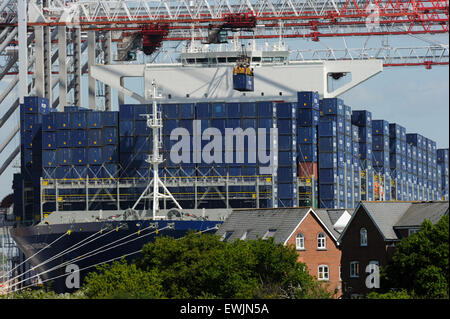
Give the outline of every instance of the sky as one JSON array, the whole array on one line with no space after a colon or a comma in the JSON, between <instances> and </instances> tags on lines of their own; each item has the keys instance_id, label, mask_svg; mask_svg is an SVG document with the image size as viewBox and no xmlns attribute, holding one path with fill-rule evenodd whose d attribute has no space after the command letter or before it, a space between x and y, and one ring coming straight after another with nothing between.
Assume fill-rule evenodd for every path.
<instances>
[{"instance_id":1,"label":"sky","mask_svg":"<svg viewBox=\"0 0 450 319\"><path fill-rule=\"evenodd\" d=\"M371 111L373 119L384 119L392 123L396 123L406 127L407 133L418 133L437 142L437 148L449 148L449 66L433 66L431 70L426 70L424 66L419 67L389 67L363 83L340 96L353 110L362 109ZM21 163L18 155L12 164L0 177L0 199L12 192L12 174L20 170L16 167ZM16 136L13 141L0 155L0 166L19 143L20 137ZM0 136L6 136L18 121L18 113L17 111L9 122L0 129ZM0 112L0 118L8 108L7 99L2 105ZM0 85L0 92L6 87L9 81L5 79Z\"/></svg>"}]
</instances>

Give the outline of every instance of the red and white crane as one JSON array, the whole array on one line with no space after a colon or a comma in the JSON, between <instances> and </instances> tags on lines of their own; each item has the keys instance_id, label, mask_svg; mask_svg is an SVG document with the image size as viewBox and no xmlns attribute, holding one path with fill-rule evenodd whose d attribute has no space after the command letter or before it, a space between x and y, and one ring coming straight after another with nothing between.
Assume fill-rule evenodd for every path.
<instances>
[{"instance_id":1,"label":"red and white crane","mask_svg":"<svg viewBox=\"0 0 450 319\"><path fill-rule=\"evenodd\" d=\"M449 65L448 33L449 29L449 0L134 0L3 0L0 5L0 86L5 78L9 78L0 95L0 103L4 111L0 112L0 128L4 126L16 110L22 97L32 92L37 95L49 97L54 107L66 105L68 100L79 105L82 97L81 78L95 64L111 64L121 48L126 52L140 50L152 57L170 55L171 50L179 49L182 42L216 43L227 40L276 42L289 41L291 56L298 61L364 61L370 58L383 60L383 67L424 65L428 70L434 65ZM1 153L19 130L16 124L8 133L7 137L0 145ZM111 89L104 85L102 93L106 110L111 106ZM0 168L0 175L18 152L17 147ZM96 79L88 75L89 91L96 90ZM89 105L95 105L95 95L89 94ZM11 101L13 91L20 97ZM52 95L55 90L59 91L56 97ZM122 56L119 60L128 60Z\"/></svg>"}]
</instances>

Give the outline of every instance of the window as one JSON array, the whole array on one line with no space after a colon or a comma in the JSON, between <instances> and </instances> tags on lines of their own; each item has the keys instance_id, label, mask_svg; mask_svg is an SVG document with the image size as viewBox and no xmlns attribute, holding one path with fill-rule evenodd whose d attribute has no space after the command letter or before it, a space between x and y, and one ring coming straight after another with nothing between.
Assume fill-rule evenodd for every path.
<instances>
[{"instance_id":1,"label":"window","mask_svg":"<svg viewBox=\"0 0 450 319\"><path fill-rule=\"evenodd\" d=\"M342 268L343 267L339 266L339 280L342 281Z\"/></svg>"},{"instance_id":2,"label":"window","mask_svg":"<svg viewBox=\"0 0 450 319\"><path fill-rule=\"evenodd\" d=\"M318 245L318 249L326 249L326 237L324 233L319 233L317 238L318 242L317 241Z\"/></svg>"},{"instance_id":3,"label":"window","mask_svg":"<svg viewBox=\"0 0 450 319\"><path fill-rule=\"evenodd\" d=\"M360 231L360 246L367 246L368 239L367 238L367 230L365 228L361 228Z\"/></svg>"},{"instance_id":4,"label":"window","mask_svg":"<svg viewBox=\"0 0 450 319\"><path fill-rule=\"evenodd\" d=\"M248 230L244 232L240 239L242 240L246 240L249 232Z\"/></svg>"},{"instance_id":5,"label":"window","mask_svg":"<svg viewBox=\"0 0 450 319\"><path fill-rule=\"evenodd\" d=\"M222 241L227 241L229 238L233 233L233 231L227 231L222 235L221 240Z\"/></svg>"},{"instance_id":6,"label":"window","mask_svg":"<svg viewBox=\"0 0 450 319\"><path fill-rule=\"evenodd\" d=\"M296 249L299 250L303 250L305 249L304 244L304 237L302 233L298 233L296 236Z\"/></svg>"},{"instance_id":7,"label":"window","mask_svg":"<svg viewBox=\"0 0 450 319\"><path fill-rule=\"evenodd\" d=\"M265 234L262 239L266 239L270 237L274 237L274 235L276 231L276 229L269 229Z\"/></svg>"},{"instance_id":8,"label":"window","mask_svg":"<svg viewBox=\"0 0 450 319\"><path fill-rule=\"evenodd\" d=\"M421 229L417 228L411 228L413 229L408 229L408 236L412 235L412 234L416 233Z\"/></svg>"},{"instance_id":9,"label":"window","mask_svg":"<svg viewBox=\"0 0 450 319\"><path fill-rule=\"evenodd\" d=\"M353 278L358 278L359 276L359 262L357 261L354 261L350 262L350 277Z\"/></svg>"},{"instance_id":10,"label":"window","mask_svg":"<svg viewBox=\"0 0 450 319\"><path fill-rule=\"evenodd\" d=\"M318 270L318 280L329 280L329 269L327 265L319 265Z\"/></svg>"}]
</instances>

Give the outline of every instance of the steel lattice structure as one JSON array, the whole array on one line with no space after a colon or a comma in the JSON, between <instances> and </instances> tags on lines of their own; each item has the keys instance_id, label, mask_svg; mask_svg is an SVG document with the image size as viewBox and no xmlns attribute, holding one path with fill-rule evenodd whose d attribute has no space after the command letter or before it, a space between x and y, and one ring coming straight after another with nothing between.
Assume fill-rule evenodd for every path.
<instances>
[{"instance_id":1,"label":"steel lattice structure","mask_svg":"<svg viewBox=\"0 0 450 319\"><path fill-rule=\"evenodd\" d=\"M449 29L449 0L135 0L3 0L0 5L0 83L8 76L10 80L0 95L1 114L0 128L6 124L17 109L22 98L32 92L50 99L54 107L64 106L70 98L74 104L80 104L82 95L81 88L81 77L89 71L89 66L97 63L112 64L115 44L123 41L123 33L138 30L144 25L167 25L168 32L163 39L163 46L151 56L152 60L169 56L184 43L190 43L207 39L209 29L226 25L229 15L241 16L244 20L249 17L255 22L254 28L236 28L228 35L228 39L251 39L265 41L292 41L305 44L291 51L291 57L299 61L316 60L348 60L383 59L383 66L414 66L421 65L430 68L434 65L449 65L449 45L433 38L440 35L447 36ZM388 45L368 44L370 39L385 39L390 37L414 38L421 43L410 45ZM100 89L105 109L111 108L111 88L97 85L96 81L88 75L89 91ZM7 147L19 130L18 125L13 125L0 145L0 154ZM344 48L325 45L318 48L311 45L334 39L344 39ZM19 152L18 146L3 163L1 175ZM95 105L96 94L89 96L89 105ZM348 39L358 39L358 45L348 45ZM6 104L14 91L19 96ZM59 94L53 97L53 90L59 90Z\"/></svg>"}]
</instances>

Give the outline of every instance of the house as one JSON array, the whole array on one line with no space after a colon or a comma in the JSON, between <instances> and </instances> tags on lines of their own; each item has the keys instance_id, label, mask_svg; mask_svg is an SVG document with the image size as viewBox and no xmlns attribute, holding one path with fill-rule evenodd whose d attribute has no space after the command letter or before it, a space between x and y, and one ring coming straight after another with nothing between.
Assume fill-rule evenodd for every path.
<instances>
[{"instance_id":1,"label":"house","mask_svg":"<svg viewBox=\"0 0 450 319\"><path fill-rule=\"evenodd\" d=\"M369 274L365 268L370 264L375 264L379 266L383 266L390 262L395 251L396 244L403 238L420 229L420 225L426 218L435 224L444 214L448 214L448 201L444 202L360 202L347 225L343 231L338 241L342 252L341 262L342 268L343 298L355 298L370 292L372 288L366 286L366 279Z\"/></svg>"},{"instance_id":2,"label":"house","mask_svg":"<svg viewBox=\"0 0 450 319\"><path fill-rule=\"evenodd\" d=\"M292 245L296 248L298 255L298 261L305 263L311 275L329 284L329 289L339 297L341 293L340 266L341 252L336 242L352 215L346 210L331 210L322 209L314 210L310 208L276 208L274 209L242 209L234 210L216 232L225 241L265 239L273 237L275 243L280 243L284 245Z\"/></svg>"}]
</instances>

